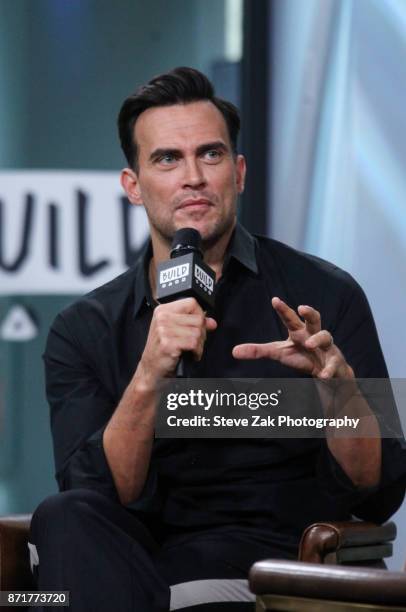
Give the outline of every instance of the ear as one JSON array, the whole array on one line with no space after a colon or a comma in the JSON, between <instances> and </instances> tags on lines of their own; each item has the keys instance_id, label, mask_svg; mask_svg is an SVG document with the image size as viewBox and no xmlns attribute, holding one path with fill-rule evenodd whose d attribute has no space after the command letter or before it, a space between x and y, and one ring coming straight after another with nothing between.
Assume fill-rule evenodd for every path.
<instances>
[{"instance_id":1,"label":"ear","mask_svg":"<svg viewBox=\"0 0 406 612\"><path fill-rule=\"evenodd\" d=\"M124 168L121 173L120 177L120 181L123 188L127 195L129 201L133 204L138 205L142 205L143 203L140 191L140 188L137 174L133 170L129 168Z\"/></svg>"},{"instance_id":2,"label":"ear","mask_svg":"<svg viewBox=\"0 0 406 612\"><path fill-rule=\"evenodd\" d=\"M246 163L245 159L243 155L238 155L236 159L236 180L238 192L240 195L244 191L245 185L246 167Z\"/></svg>"}]
</instances>

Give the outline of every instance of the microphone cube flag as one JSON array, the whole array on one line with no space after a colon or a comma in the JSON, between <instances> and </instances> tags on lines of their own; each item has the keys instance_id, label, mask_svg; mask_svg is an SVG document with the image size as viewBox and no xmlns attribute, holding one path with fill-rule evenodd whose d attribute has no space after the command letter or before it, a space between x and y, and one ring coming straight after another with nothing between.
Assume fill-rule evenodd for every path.
<instances>
[{"instance_id":1,"label":"microphone cube flag","mask_svg":"<svg viewBox=\"0 0 406 612\"><path fill-rule=\"evenodd\" d=\"M205 264L203 260L198 254L193 252L166 261L158 264L157 271L157 299L163 303L187 297L193 297L197 300L201 307L205 310L209 307L214 308L215 273L210 267Z\"/></svg>"}]
</instances>

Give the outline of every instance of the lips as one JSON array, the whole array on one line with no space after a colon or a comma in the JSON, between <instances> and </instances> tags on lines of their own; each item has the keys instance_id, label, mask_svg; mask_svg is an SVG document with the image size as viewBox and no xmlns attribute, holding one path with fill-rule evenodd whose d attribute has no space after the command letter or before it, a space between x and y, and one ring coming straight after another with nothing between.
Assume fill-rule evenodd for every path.
<instances>
[{"instance_id":1,"label":"lips","mask_svg":"<svg viewBox=\"0 0 406 612\"><path fill-rule=\"evenodd\" d=\"M181 209L185 209L195 207L206 207L211 206L213 205L211 201L203 198L200 198L196 199L188 199L182 202L178 208Z\"/></svg>"}]
</instances>

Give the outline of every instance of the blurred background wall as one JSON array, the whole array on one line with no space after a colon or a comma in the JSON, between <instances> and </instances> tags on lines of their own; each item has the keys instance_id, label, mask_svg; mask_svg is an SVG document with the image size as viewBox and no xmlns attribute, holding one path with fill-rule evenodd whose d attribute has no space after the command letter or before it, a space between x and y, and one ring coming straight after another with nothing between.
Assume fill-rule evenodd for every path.
<instances>
[{"instance_id":1,"label":"blurred background wall","mask_svg":"<svg viewBox=\"0 0 406 612\"><path fill-rule=\"evenodd\" d=\"M270 50L270 90L272 120L269 129L269 163L268 200L270 204L267 233L296 247L332 261L352 274L365 290L372 308L391 377L401 379L406 378L406 328L403 323L406 300L406 115L403 108L406 86L406 3L402 0L272 0L273 9L270 27L273 34ZM404 504L395 517L398 533L394 558L388 562L391 567L401 568L406 555L406 508ZM398 403L404 419L405 406Z\"/></svg>"},{"instance_id":2,"label":"blurred background wall","mask_svg":"<svg viewBox=\"0 0 406 612\"><path fill-rule=\"evenodd\" d=\"M53 217L54 228L63 244L62 259L67 250L73 251L78 248L72 217L78 191L90 193L93 217L85 229L90 242L98 234L110 231L109 221L120 204L121 188L118 182L118 171L125 165L117 137L116 118L123 99L152 76L178 65L191 65L207 73L219 86L220 91L237 101L236 67L241 56L241 2L237 0L174 0L169 3L164 0L123 0L113 3L109 0L0 0L0 288L0 512L31 510L46 495L55 490L51 446L41 358L49 325L57 312L77 295L113 277L126 267L121 259L113 268L100 270L84 279L61 263L59 276L50 254L49 231L42 228ZM31 230L25 245L26 258L16 270L18 256L23 250L24 220ZM93 243L92 259L103 262L101 246ZM116 198L114 203L107 190L116 184ZM27 211L29 196L32 200L31 217ZM141 232L136 241L138 246L145 233ZM136 219L143 229L145 225L141 219ZM58 215L63 221L56 225Z\"/></svg>"},{"instance_id":3,"label":"blurred background wall","mask_svg":"<svg viewBox=\"0 0 406 612\"><path fill-rule=\"evenodd\" d=\"M254 0L148 0L74 0L0 0L0 512L30 512L46 495L56 490L41 358L48 328L55 314L69 301L124 269L131 258L119 253L120 237L131 236L133 256L145 237L145 218L127 215L118 183L118 172L124 163L116 135L115 119L123 98L154 75L178 65L191 65L205 72L214 82L218 93L242 106L244 126L241 143L249 164L249 177L241 211L242 220L251 228L333 261L353 274L365 289L372 306L392 377L405 378L404 348L406 333L402 318L406 295L405 258L406 232L405 197L406 127L403 100L406 87L406 6L403 0ZM63 253L77 251L76 212L79 192L87 194L89 219L81 232L89 247L84 257L92 272L82 263L64 264ZM402 507L397 516L399 531L396 553L390 567L400 567L406 552L406 509ZM116 228L110 242L103 237L112 227ZM54 236L60 233L61 252ZM113 245L107 255L106 241Z\"/></svg>"}]
</instances>

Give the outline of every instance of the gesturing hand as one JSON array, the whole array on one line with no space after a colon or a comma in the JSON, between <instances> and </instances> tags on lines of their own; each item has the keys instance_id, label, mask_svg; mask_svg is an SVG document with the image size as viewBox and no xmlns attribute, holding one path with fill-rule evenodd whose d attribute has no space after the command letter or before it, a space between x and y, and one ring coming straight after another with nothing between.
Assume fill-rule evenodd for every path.
<instances>
[{"instance_id":1,"label":"gesturing hand","mask_svg":"<svg viewBox=\"0 0 406 612\"><path fill-rule=\"evenodd\" d=\"M267 358L279 361L282 364L309 374L318 378L327 379L335 377L346 378L353 378L354 374L352 369L347 363L339 348L335 345L331 334L326 330L322 330L320 313L312 307L303 305L298 307L297 313L278 297L273 297L272 305L288 331L288 338L283 341L278 341L262 344L247 343L235 346L232 353L236 359L252 359Z\"/></svg>"}]
</instances>

